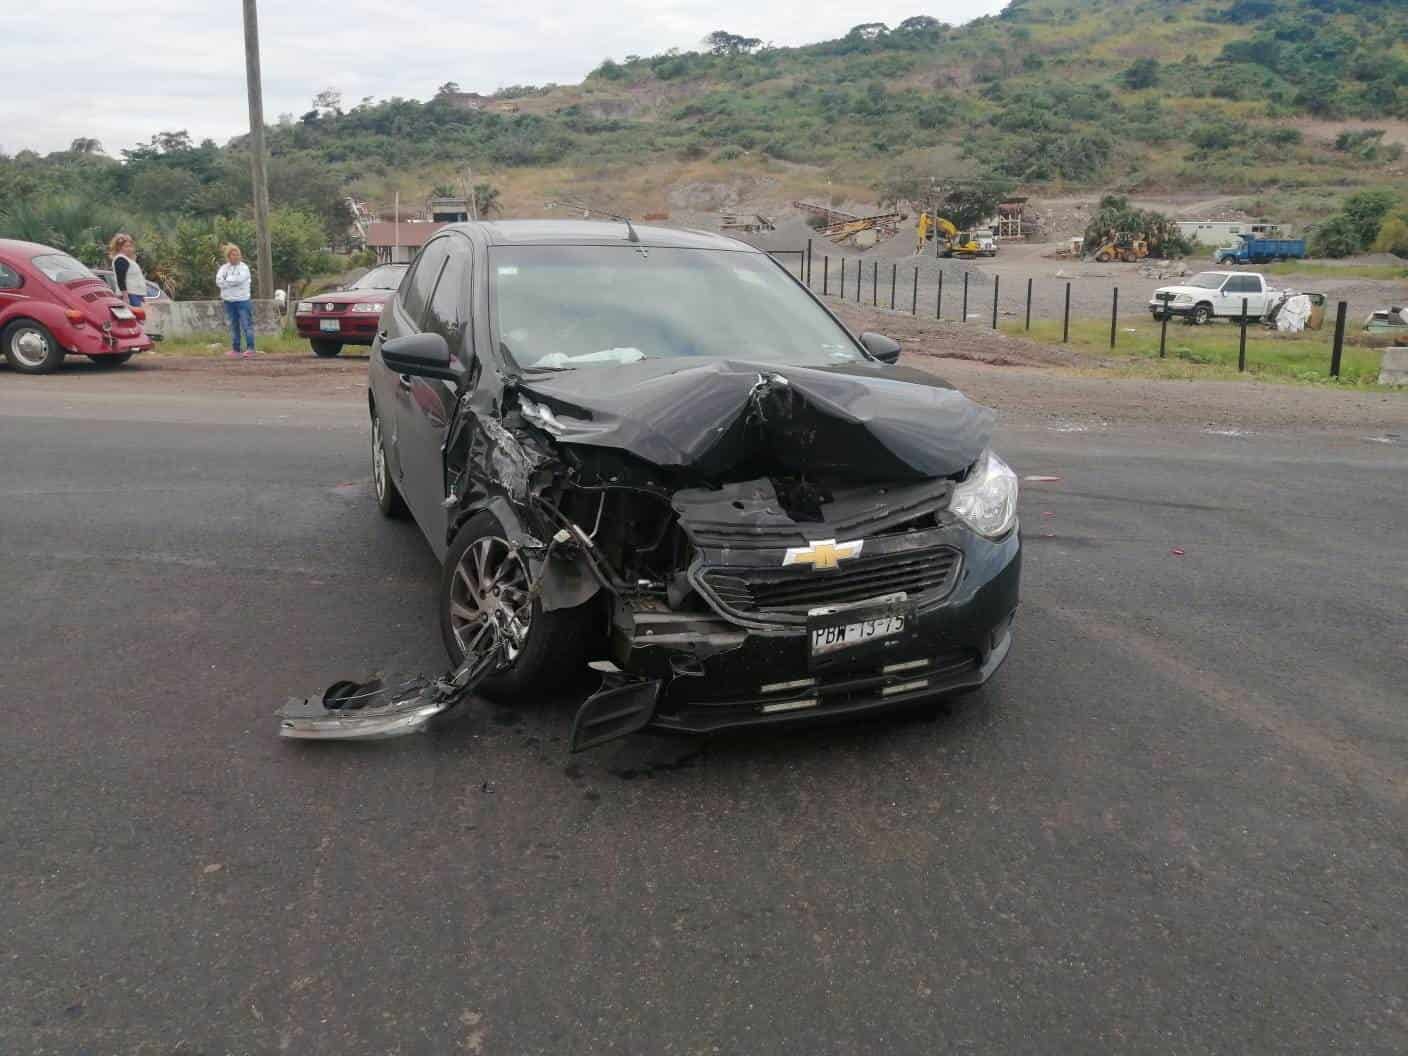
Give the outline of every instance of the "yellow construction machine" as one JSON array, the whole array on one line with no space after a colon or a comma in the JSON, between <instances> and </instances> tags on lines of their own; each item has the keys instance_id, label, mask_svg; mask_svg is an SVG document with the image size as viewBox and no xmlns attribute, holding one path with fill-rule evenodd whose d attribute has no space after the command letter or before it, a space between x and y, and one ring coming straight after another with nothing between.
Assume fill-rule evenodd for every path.
<instances>
[{"instance_id":1,"label":"yellow construction machine","mask_svg":"<svg viewBox=\"0 0 1408 1056\"><path fill-rule=\"evenodd\" d=\"M986 251L971 231L961 231L948 219L924 211L920 213L916 231L916 255L921 255L927 242L937 236L942 236L945 256L957 256L965 258L975 257Z\"/></svg>"},{"instance_id":2,"label":"yellow construction machine","mask_svg":"<svg viewBox=\"0 0 1408 1056\"><path fill-rule=\"evenodd\" d=\"M1118 260L1129 263L1137 262L1149 256L1148 241L1124 235L1117 235L1099 247L1094 254L1094 259L1102 263Z\"/></svg>"}]
</instances>

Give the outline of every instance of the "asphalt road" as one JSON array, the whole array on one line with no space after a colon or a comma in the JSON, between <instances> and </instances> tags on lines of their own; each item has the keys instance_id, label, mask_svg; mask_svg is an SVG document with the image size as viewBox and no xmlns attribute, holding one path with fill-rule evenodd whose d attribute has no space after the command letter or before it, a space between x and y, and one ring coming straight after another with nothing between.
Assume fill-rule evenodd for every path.
<instances>
[{"instance_id":1,"label":"asphalt road","mask_svg":"<svg viewBox=\"0 0 1408 1056\"><path fill-rule=\"evenodd\" d=\"M438 568L414 527L380 519L366 487L365 429L358 404L224 396L71 396L7 375L0 389L0 1051L6 1054L769 1053L1400 1053L1408 1049L1408 646L1408 440L1305 433L1238 436L1159 428L1062 431L1035 420L1005 423L1001 446L1020 473L1062 478L1024 486L1025 585L1016 647L993 686L955 708L859 725L697 742L644 737L568 759L569 702L478 707L437 733L374 745L298 745L279 740L272 712L286 698L382 666L441 669L432 598Z\"/></svg>"}]
</instances>

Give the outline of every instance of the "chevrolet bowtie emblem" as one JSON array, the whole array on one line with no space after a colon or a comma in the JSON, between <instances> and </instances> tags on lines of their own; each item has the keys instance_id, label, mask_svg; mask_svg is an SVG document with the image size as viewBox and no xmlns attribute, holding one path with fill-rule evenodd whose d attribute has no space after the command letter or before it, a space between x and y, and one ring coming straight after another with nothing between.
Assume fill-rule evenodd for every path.
<instances>
[{"instance_id":1,"label":"chevrolet bowtie emblem","mask_svg":"<svg viewBox=\"0 0 1408 1056\"><path fill-rule=\"evenodd\" d=\"M814 570L838 569L840 561L860 556L864 540L856 540L839 544L834 540L815 541L807 547L789 548L786 552L782 564L786 566L796 564L809 564Z\"/></svg>"}]
</instances>

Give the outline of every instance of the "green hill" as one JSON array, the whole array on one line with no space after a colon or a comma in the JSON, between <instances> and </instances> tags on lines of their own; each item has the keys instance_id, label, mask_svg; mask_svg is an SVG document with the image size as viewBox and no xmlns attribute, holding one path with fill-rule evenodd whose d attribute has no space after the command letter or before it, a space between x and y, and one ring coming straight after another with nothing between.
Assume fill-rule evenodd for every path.
<instances>
[{"instance_id":1,"label":"green hill","mask_svg":"<svg viewBox=\"0 0 1408 1056\"><path fill-rule=\"evenodd\" d=\"M667 211L686 187L733 180L780 198L827 193L836 201L870 198L908 174L1003 177L1030 190L1203 191L1222 194L1278 194L1280 211L1312 219L1334 209L1334 192L1372 185L1408 191L1408 5L1399 0L1014 0L1001 14L954 27L920 15L893 27L864 23L840 38L795 48L768 48L743 36L720 32L698 50L603 61L579 86L514 87L487 99L458 92L449 82L433 100L367 100L344 109L337 98L270 128L272 200L314 218L330 235L342 224L341 198L349 192L386 208L395 192L416 203L437 183L491 179L508 213L538 212L546 198L575 191L607 196L617 208ZM36 231L39 212L63 199L69 226L120 221L170 231L172 224L238 214L250 197L243 142L194 144L182 133L161 133L118 163L77 142L75 151L0 159L0 230Z\"/></svg>"}]
</instances>

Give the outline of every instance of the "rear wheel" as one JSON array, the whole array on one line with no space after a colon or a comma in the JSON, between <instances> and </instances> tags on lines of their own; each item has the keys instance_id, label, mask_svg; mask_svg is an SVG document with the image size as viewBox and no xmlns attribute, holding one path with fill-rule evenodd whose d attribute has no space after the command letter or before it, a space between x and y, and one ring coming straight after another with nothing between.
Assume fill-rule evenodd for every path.
<instances>
[{"instance_id":1,"label":"rear wheel","mask_svg":"<svg viewBox=\"0 0 1408 1056\"><path fill-rule=\"evenodd\" d=\"M322 358L329 358L338 356L342 348L342 342L318 339L311 339L310 343L315 356Z\"/></svg>"},{"instance_id":2,"label":"rear wheel","mask_svg":"<svg viewBox=\"0 0 1408 1056\"><path fill-rule=\"evenodd\" d=\"M120 366L129 361L132 357L133 353L122 353L124 354L90 356L89 358L94 365L101 368L112 368Z\"/></svg>"},{"instance_id":3,"label":"rear wheel","mask_svg":"<svg viewBox=\"0 0 1408 1056\"><path fill-rule=\"evenodd\" d=\"M580 676L585 658L590 603L573 609L543 610L540 599L530 594L530 574L526 560L508 538L496 516L486 512L475 515L457 534L446 557L440 593L440 618L443 642L452 662L459 665L488 620L496 620L503 629L509 667L482 683L485 694L500 699L548 693Z\"/></svg>"},{"instance_id":4,"label":"rear wheel","mask_svg":"<svg viewBox=\"0 0 1408 1056\"><path fill-rule=\"evenodd\" d=\"M0 348L14 369L22 373L39 374L52 372L62 364L65 352L45 326L31 320L17 320L6 327L0 335Z\"/></svg>"}]
</instances>

